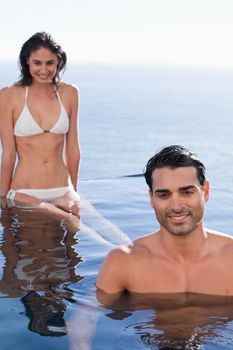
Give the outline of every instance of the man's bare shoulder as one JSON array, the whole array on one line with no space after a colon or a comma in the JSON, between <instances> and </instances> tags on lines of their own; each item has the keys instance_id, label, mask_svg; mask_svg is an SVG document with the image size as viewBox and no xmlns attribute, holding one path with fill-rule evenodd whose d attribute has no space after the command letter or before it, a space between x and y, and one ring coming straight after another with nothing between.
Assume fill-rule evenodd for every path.
<instances>
[{"instance_id":1,"label":"man's bare shoulder","mask_svg":"<svg viewBox=\"0 0 233 350\"><path fill-rule=\"evenodd\" d=\"M116 293L121 292L127 289L129 280L132 273L140 263L141 258L148 256L149 252L149 246L152 235L147 235L129 243L119 246L111 250L106 257L99 271L97 278L96 284L98 288L105 292L110 293Z\"/></svg>"},{"instance_id":2,"label":"man's bare shoulder","mask_svg":"<svg viewBox=\"0 0 233 350\"><path fill-rule=\"evenodd\" d=\"M233 236L228 234L216 231L209 229L207 229L208 236L214 241L218 241L219 243L226 244L233 244Z\"/></svg>"},{"instance_id":3,"label":"man's bare shoulder","mask_svg":"<svg viewBox=\"0 0 233 350\"><path fill-rule=\"evenodd\" d=\"M228 251L233 260L233 236L224 233L211 230L208 229L208 237L210 241L211 245L211 246L224 255L224 253L225 255Z\"/></svg>"},{"instance_id":4,"label":"man's bare shoulder","mask_svg":"<svg viewBox=\"0 0 233 350\"><path fill-rule=\"evenodd\" d=\"M146 256L151 253L150 246L154 244L155 244L156 239L157 235L156 233L153 233L142 236L135 240L129 243L122 245L119 246L113 249L108 255L109 259L118 261L119 258L128 260L136 256L134 255Z\"/></svg>"},{"instance_id":5,"label":"man's bare shoulder","mask_svg":"<svg viewBox=\"0 0 233 350\"><path fill-rule=\"evenodd\" d=\"M131 255L134 244L135 243L131 242L130 243L118 246L112 249L107 255L105 260L113 262L116 261L116 262L120 259L124 258L124 259Z\"/></svg>"}]
</instances>

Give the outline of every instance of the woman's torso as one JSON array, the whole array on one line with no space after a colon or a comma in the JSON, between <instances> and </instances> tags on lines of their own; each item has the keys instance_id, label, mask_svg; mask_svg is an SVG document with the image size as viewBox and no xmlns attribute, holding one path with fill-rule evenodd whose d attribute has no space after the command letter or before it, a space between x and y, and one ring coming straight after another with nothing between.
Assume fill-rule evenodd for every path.
<instances>
[{"instance_id":1,"label":"woman's torso","mask_svg":"<svg viewBox=\"0 0 233 350\"><path fill-rule=\"evenodd\" d=\"M68 106L64 106L59 94L54 91L51 84L51 88L46 95L43 91L25 87L14 87L15 93L19 97L14 101L13 112L12 110L16 148L18 156L18 160L10 188L16 189L21 188L49 188L67 186L69 182L69 175L63 160L63 151L65 139L65 135L69 127L69 121L67 112ZM62 87L63 92L64 94L64 87Z\"/></svg>"}]
</instances>

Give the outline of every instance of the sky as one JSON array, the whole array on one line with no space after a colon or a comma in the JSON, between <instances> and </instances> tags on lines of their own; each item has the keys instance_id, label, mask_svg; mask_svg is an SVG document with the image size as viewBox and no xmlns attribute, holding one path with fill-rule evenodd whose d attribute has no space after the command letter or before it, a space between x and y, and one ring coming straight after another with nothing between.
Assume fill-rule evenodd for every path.
<instances>
[{"instance_id":1,"label":"sky","mask_svg":"<svg viewBox=\"0 0 233 350\"><path fill-rule=\"evenodd\" d=\"M0 16L1 49L0 56L0 61L16 61L22 44L37 31L48 31L66 52L70 61L81 62L91 62L143 64L151 64L218 67L233 68L233 0L61 0L41 0L37 1L27 0L0 0L1 9Z\"/></svg>"}]
</instances>

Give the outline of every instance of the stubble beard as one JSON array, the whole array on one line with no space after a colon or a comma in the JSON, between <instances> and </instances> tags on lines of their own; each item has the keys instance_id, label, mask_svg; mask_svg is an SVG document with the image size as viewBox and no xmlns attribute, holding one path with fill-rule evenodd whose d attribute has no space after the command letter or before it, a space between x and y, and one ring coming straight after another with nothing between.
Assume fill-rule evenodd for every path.
<instances>
[{"instance_id":1,"label":"stubble beard","mask_svg":"<svg viewBox=\"0 0 233 350\"><path fill-rule=\"evenodd\" d=\"M168 214L165 214L165 217L158 217L157 215L157 219L161 226L162 227L168 232L172 235L178 237L185 237L190 235L201 223L203 219L203 216L199 215L198 217L193 217L192 212L189 212L190 222L186 223L181 223L173 224L168 222L169 218L168 219ZM182 215L182 213L175 213L178 214Z\"/></svg>"},{"instance_id":2,"label":"stubble beard","mask_svg":"<svg viewBox=\"0 0 233 350\"><path fill-rule=\"evenodd\" d=\"M184 225L178 225L175 227L170 225L166 225L161 223L159 224L164 228L172 235L178 237L184 237L188 236L197 228L198 224L192 225L182 224Z\"/></svg>"}]
</instances>

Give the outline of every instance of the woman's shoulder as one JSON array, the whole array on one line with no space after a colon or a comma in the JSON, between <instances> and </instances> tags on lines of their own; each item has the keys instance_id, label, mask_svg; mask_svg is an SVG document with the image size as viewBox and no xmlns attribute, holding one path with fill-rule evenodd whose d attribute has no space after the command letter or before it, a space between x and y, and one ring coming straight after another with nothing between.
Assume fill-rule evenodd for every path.
<instances>
[{"instance_id":1,"label":"woman's shoulder","mask_svg":"<svg viewBox=\"0 0 233 350\"><path fill-rule=\"evenodd\" d=\"M20 97L22 96L24 89L24 87L12 85L13 86L5 87L1 88L0 91L0 99L2 99L6 101L8 101L15 98Z\"/></svg>"},{"instance_id":2,"label":"woman's shoulder","mask_svg":"<svg viewBox=\"0 0 233 350\"><path fill-rule=\"evenodd\" d=\"M59 81L58 89L61 93L66 94L71 94L75 96L79 95L79 91L77 86L74 84L72 84L62 81L60 83Z\"/></svg>"},{"instance_id":3,"label":"woman's shoulder","mask_svg":"<svg viewBox=\"0 0 233 350\"><path fill-rule=\"evenodd\" d=\"M75 110L76 109L79 102L79 93L77 87L71 84L63 82L60 82L57 88L57 90L65 107L66 107L67 111Z\"/></svg>"}]
</instances>

